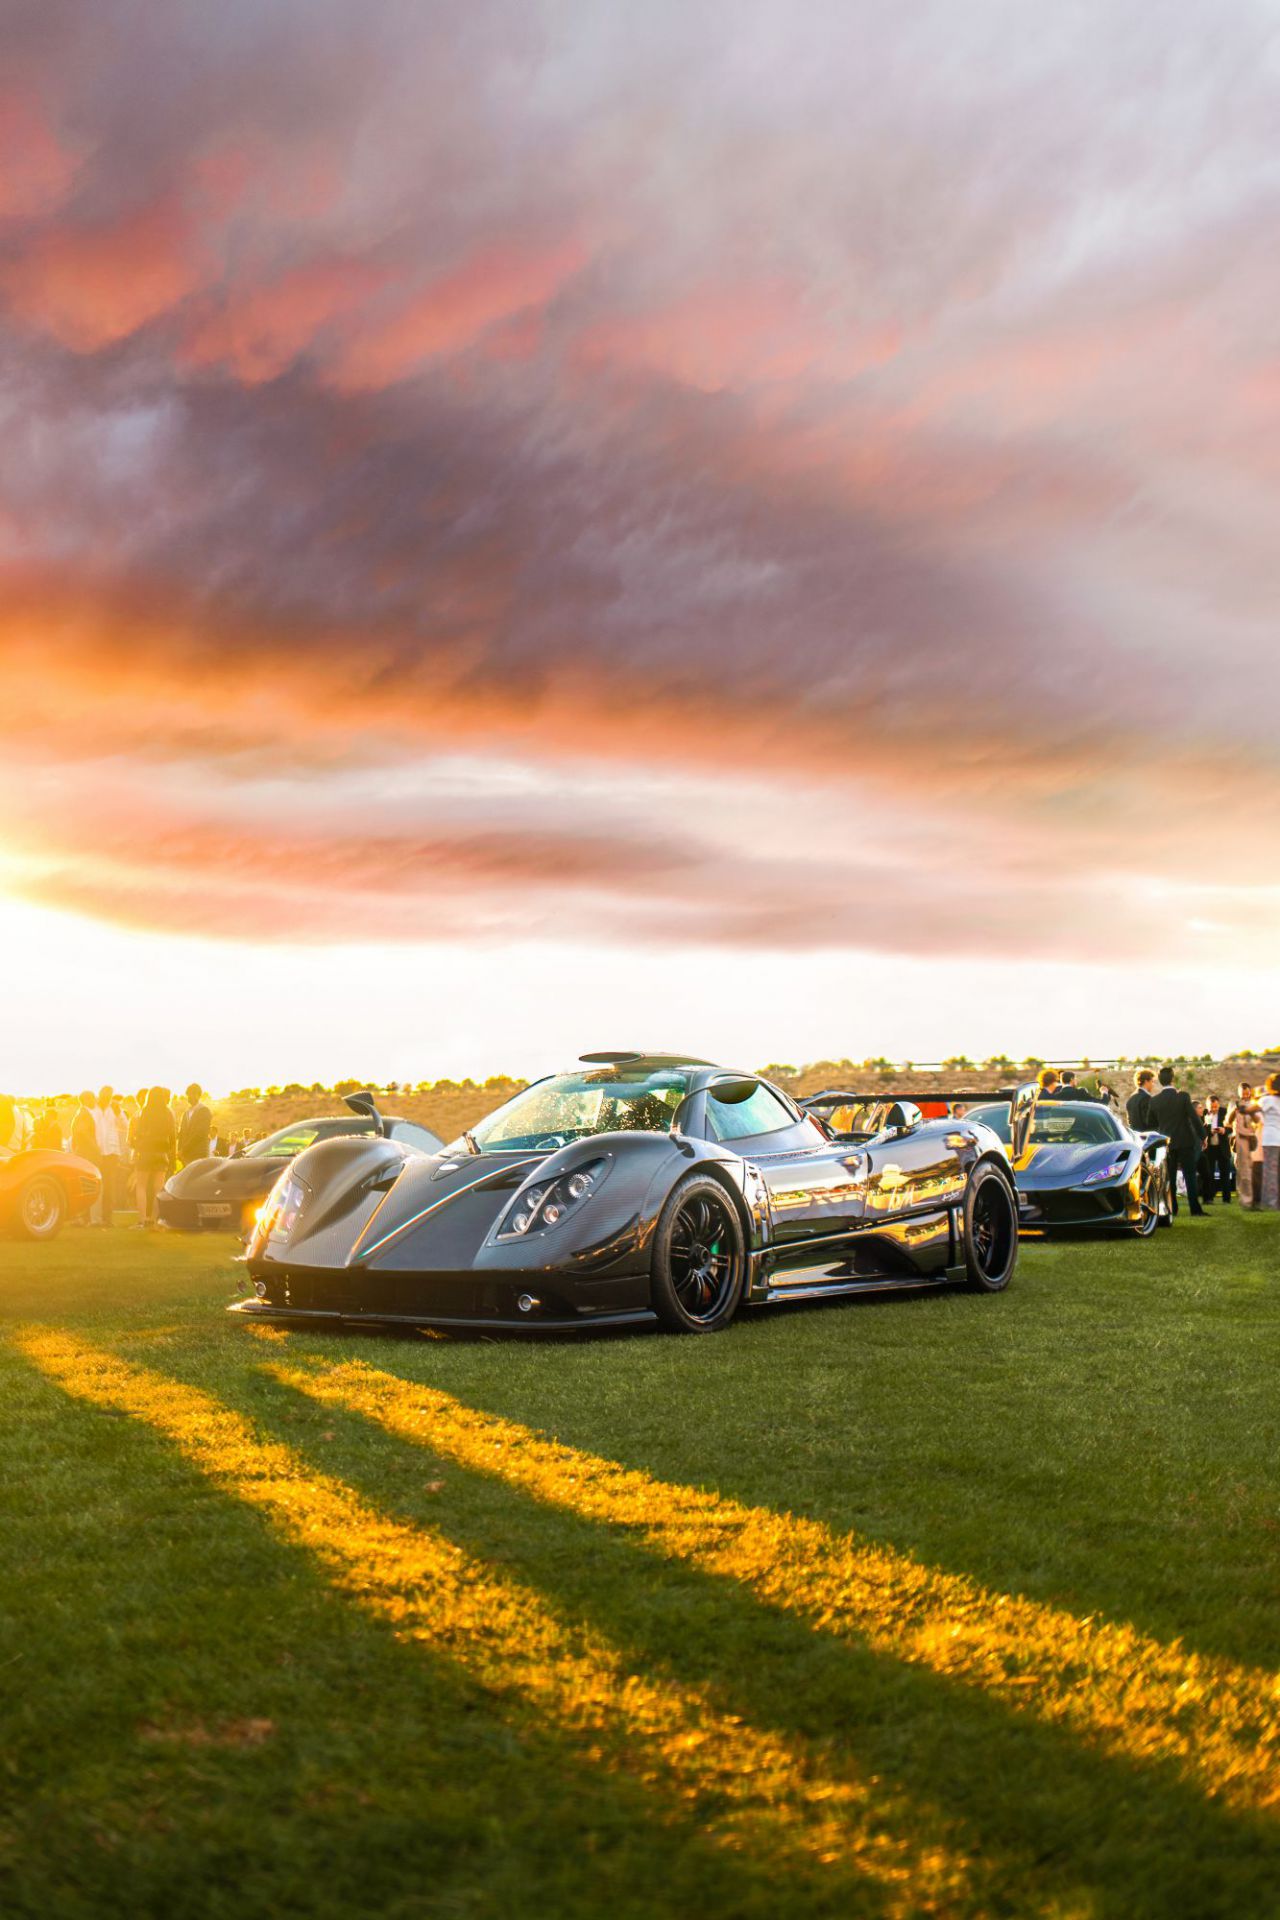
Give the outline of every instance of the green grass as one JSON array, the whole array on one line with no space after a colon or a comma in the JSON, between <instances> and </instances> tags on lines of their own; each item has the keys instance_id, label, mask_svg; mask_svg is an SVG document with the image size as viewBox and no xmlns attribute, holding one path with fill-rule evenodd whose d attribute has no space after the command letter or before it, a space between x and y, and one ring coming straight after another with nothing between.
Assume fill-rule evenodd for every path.
<instances>
[{"instance_id":1,"label":"green grass","mask_svg":"<svg viewBox=\"0 0 1280 1920\"><path fill-rule=\"evenodd\" d=\"M826 1305L748 1318L714 1340L640 1335L551 1342L300 1337L270 1348L222 1313L237 1282L230 1241L72 1229L48 1249L0 1243L3 1327L58 1326L219 1399L386 1514L437 1531L621 1650L627 1664L875 1781L895 1828L967 1855L971 1890L948 1911L1068 1916L1271 1915L1280 1910L1280 1815L1231 1810L1165 1759L1126 1758L974 1686L831 1635L633 1537L439 1458L352 1413L320 1406L265 1371L291 1357L355 1358L631 1466L908 1551L930 1566L1251 1667L1280 1668L1280 1494L1277 1490L1280 1221L1231 1211L1137 1244L1026 1246L1011 1293ZM257 1510L214 1484L148 1425L67 1394L6 1339L0 1342L0 1909L6 1916L157 1915L627 1916L665 1912L774 1916L885 1912L881 1883L782 1869L761 1842L719 1847L695 1809L657 1802L638 1772L604 1768L572 1730L476 1677L445 1651L399 1636Z\"/></svg>"}]
</instances>

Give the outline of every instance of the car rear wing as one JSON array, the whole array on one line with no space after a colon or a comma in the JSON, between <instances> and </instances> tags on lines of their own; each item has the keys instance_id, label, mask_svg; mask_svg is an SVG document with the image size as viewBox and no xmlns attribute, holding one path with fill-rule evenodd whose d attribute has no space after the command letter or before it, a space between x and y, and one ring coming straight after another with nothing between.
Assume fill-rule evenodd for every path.
<instances>
[{"instance_id":1,"label":"car rear wing","mask_svg":"<svg viewBox=\"0 0 1280 1920\"><path fill-rule=\"evenodd\" d=\"M863 1136L880 1131L885 1125L916 1124L923 1119L949 1117L957 1105L985 1105L1008 1102L1010 1110L1010 1153L1015 1160L1024 1150L1029 1139L1040 1094L1039 1084L1033 1081L1016 1088L945 1091L933 1088L916 1091L888 1090L829 1089L801 1098L797 1104L837 1132ZM859 1116L873 1123L867 1126L839 1127L833 1122L845 1110L859 1110ZM896 1123L892 1117L892 1109L899 1108L902 1119ZM942 1107L944 1113L929 1115L928 1107Z\"/></svg>"},{"instance_id":2,"label":"car rear wing","mask_svg":"<svg viewBox=\"0 0 1280 1920\"><path fill-rule=\"evenodd\" d=\"M885 1104L895 1101L909 1101L916 1105L939 1104L950 1106L960 1103L987 1103L1009 1097L1007 1090L994 1093L989 1090L969 1089L952 1092L929 1089L915 1090L883 1087L875 1090L830 1089L798 1098L797 1104L805 1110L817 1110L825 1106Z\"/></svg>"}]
</instances>

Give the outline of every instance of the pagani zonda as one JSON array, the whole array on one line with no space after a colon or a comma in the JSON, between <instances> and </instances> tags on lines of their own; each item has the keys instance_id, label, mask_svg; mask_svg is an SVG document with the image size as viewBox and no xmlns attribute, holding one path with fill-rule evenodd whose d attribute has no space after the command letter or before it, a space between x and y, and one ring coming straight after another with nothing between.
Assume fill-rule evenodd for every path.
<instances>
[{"instance_id":1,"label":"pagani zonda","mask_svg":"<svg viewBox=\"0 0 1280 1920\"><path fill-rule=\"evenodd\" d=\"M538 1081L433 1157L411 1156L395 1140L332 1140L309 1147L275 1185L248 1247L247 1264L255 1295L231 1310L272 1319L556 1329L653 1321L690 1333L722 1329L741 1305L952 1282L995 1293L1009 1284L1018 1252L1016 1199L1005 1151L996 1135L980 1123L912 1119L853 1137L839 1134L764 1080L679 1056L585 1055L580 1069Z\"/></svg>"},{"instance_id":2,"label":"pagani zonda","mask_svg":"<svg viewBox=\"0 0 1280 1920\"><path fill-rule=\"evenodd\" d=\"M0 1226L31 1240L53 1239L66 1220L85 1215L100 1196L101 1171L89 1161L58 1148L0 1150Z\"/></svg>"},{"instance_id":3,"label":"pagani zonda","mask_svg":"<svg viewBox=\"0 0 1280 1920\"><path fill-rule=\"evenodd\" d=\"M214 1229L247 1233L259 1208L283 1170L299 1153L321 1140L339 1137L385 1135L415 1152L436 1152L443 1144L435 1134L415 1122L378 1114L368 1094L351 1094L349 1115L298 1120L250 1146L241 1158L209 1156L189 1163L169 1179L157 1200L157 1213L164 1225L187 1231Z\"/></svg>"},{"instance_id":4,"label":"pagani zonda","mask_svg":"<svg viewBox=\"0 0 1280 1920\"><path fill-rule=\"evenodd\" d=\"M1037 1104L1025 1144L1011 1156L1018 1191L1020 1222L1025 1231L1105 1227L1144 1237L1172 1223L1166 1136L1156 1132L1136 1132L1106 1105L1092 1101L1072 1102L1057 1098ZM1004 1101L974 1108L970 1116L1009 1141L1009 1104Z\"/></svg>"}]
</instances>

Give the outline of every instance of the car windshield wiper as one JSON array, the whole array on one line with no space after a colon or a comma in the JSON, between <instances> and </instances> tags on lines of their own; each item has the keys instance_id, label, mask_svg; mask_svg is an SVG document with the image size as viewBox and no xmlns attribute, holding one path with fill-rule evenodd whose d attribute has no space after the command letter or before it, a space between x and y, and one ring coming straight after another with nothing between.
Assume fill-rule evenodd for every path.
<instances>
[{"instance_id":1,"label":"car windshield wiper","mask_svg":"<svg viewBox=\"0 0 1280 1920\"><path fill-rule=\"evenodd\" d=\"M464 1129L461 1135L470 1153L474 1155L479 1155L481 1150L471 1131Z\"/></svg>"}]
</instances>

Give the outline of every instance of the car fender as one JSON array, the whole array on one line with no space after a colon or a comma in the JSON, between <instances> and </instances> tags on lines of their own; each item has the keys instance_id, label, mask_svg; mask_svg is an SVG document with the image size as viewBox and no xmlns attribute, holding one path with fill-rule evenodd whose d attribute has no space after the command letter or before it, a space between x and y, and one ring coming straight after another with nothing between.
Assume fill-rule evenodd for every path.
<instances>
[{"instance_id":1,"label":"car fender","mask_svg":"<svg viewBox=\"0 0 1280 1920\"><path fill-rule=\"evenodd\" d=\"M58 1182L69 1210L74 1215L86 1211L96 1200L101 1192L102 1180L100 1169L90 1161L61 1149L47 1148L22 1149L0 1162L0 1217L7 1221L11 1216L19 1195L28 1182L38 1177L50 1177Z\"/></svg>"},{"instance_id":2,"label":"car fender","mask_svg":"<svg viewBox=\"0 0 1280 1920\"><path fill-rule=\"evenodd\" d=\"M765 1249L772 1240L772 1219L766 1183L750 1163L720 1144L679 1135L671 1136L679 1158L655 1180L645 1201L650 1236L677 1181L694 1170L718 1180L733 1202L743 1229L745 1249L749 1256Z\"/></svg>"},{"instance_id":3,"label":"car fender","mask_svg":"<svg viewBox=\"0 0 1280 1920\"><path fill-rule=\"evenodd\" d=\"M979 1167L989 1165L997 1170L1015 1198L1017 1194L1017 1183L1014 1171L1004 1150L1002 1142L992 1147L985 1147L974 1159L968 1169L968 1178L967 1185L971 1185L974 1175Z\"/></svg>"},{"instance_id":4,"label":"car fender","mask_svg":"<svg viewBox=\"0 0 1280 1920\"><path fill-rule=\"evenodd\" d=\"M365 1212L371 1215L382 1196L373 1183L397 1177L409 1157L401 1145L372 1134L336 1136L316 1143L279 1165L267 1190L267 1199L279 1180L287 1175L299 1179L313 1197L300 1237L307 1240L334 1223L340 1214L352 1212L365 1201ZM248 1253L250 1260L263 1256L268 1242L260 1217L250 1238Z\"/></svg>"},{"instance_id":5,"label":"car fender","mask_svg":"<svg viewBox=\"0 0 1280 1920\"><path fill-rule=\"evenodd\" d=\"M0 1163L0 1199L14 1194L36 1175L49 1175L57 1178L71 1200L78 1201L80 1183L85 1180L100 1186L101 1176L99 1168L90 1161L61 1149L51 1148L30 1148L16 1152Z\"/></svg>"},{"instance_id":6,"label":"car fender","mask_svg":"<svg viewBox=\"0 0 1280 1920\"><path fill-rule=\"evenodd\" d=\"M621 1259L648 1247L666 1196L689 1165L683 1142L673 1135L648 1131L621 1132L595 1135L568 1144L532 1169L523 1185L540 1184L603 1157L610 1161L610 1172L591 1203L590 1226L593 1241L605 1241Z\"/></svg>"}]
</instances>

